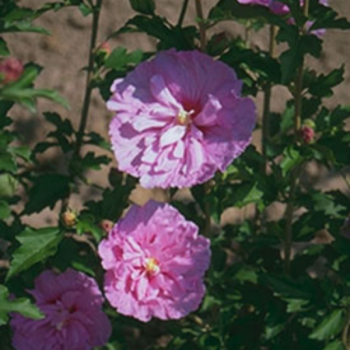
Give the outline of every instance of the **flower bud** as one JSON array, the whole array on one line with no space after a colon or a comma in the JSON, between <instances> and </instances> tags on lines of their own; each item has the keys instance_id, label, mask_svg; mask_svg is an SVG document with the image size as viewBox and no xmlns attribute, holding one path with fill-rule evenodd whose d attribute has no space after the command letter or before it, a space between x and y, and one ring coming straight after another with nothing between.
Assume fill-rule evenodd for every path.
<instances>
[{"instance_id":1,"label":"flower bud","mask_svg":"<svg viewBox=\"0 0 350 350\"><path fill-rule=\"evenodd\" d=\"M66 228L71 228L74 226L75 226L77 220L77 216L75 212L70 209L67 209L66 211L62 213L61 218L61 220L63 224Z\"/></svg>"},{"instance_id":2,"label":"flower bud","mask_svg":"<svg viewBox=\"0 0 350 350\"><path fill-rule=\"evenodd\" d=\"M106 42L108 41L104 42L97 48L96 55L97 58L104 60L111 54L111 48L108 42Z\"/></svg>"},{"instance_id":3,"label":"flower bud","mask_svg":"<svg viewBox=\"0 0 350 350\"><path fill-rule=\"evenodd\" d=\"M225 32L221 32L219 33L214 35L211 39L208 44L208 51L213 55L219 55L221 54L229 47L230 41L226 33Z\"/></svg>"},{"instance_id":4,"label":"flower bud","mask_svg":"<svg viewBox=\"0 0 350 350\"><path fill-rule=\"evenodd\" d=\"M301 139L303 140L305 144L310 144L314 139L314 130L312 128L305 126L303 127L302 127L300 131L301 135Z\"/></svg>"},{"instance_id":5,"label":"flower bud","mask_svg":"<svg viewBox=\"0 0 350 350\"><path fill-rule=\"evenodd\" d=\"M23 65L19 59L15 58L11 57L13 58L7 58L0 62L0 80L3 84L7 84L11 82L15 81L20 78L21 74L22 74L24 69Z\"/></svg>"},{"instance_id":6,"label":"flower bud","mask_svg":"<svg viewBox=\"0 0 350 350\"><path fill-rule=\"evenodd\" d=\"M314 121L310 119L306 119L303 123L303 124L300 130L300 137L303 141L305 144L309 144L313 142L314 141L315 133L315 125Z\"/></svg>"},{"instance_id":7,"label":"flower bud","mask_svg":"<svg viewBox=\"0 0 350 350\"><path fill-rule=\"evenodd\" d=\"M100 228L102 228L106 233L110 233L109 232L113 227L113 222L109 220L105 220L107 219L103 220L99 223Z\"/></svg>"}]
</instances>

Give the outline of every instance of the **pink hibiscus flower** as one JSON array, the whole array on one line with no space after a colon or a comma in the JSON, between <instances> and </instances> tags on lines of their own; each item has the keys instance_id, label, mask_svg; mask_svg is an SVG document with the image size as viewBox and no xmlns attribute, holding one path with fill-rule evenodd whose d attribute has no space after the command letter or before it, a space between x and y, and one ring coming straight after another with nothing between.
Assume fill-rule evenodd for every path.
<instances>
[{"instance_id":1,"label":"pink hibiscus flower","mask_svg":"<svg viewBox=\"0 0 350 350\"><path fill-rule=\"evenodd\" d=\"M210 57L197 51L181 52L171 51L161 52L151 61L142 63L123 79L117 79L110 88L113 94L107 105L110 110L118 112L110 124L110 134L112 146L118 162L119 169L139 178L141 185L147 188L160 187L164 188L175 187L187 187L204 182L213 177L217 170L224 171L231 162L242 153L250 142L255 122L255 106L251 99L240 97L242 82L238 80L234 71L223 63L214 60Z\"/></svg>"},{"instance_id":2,"label":"pink hibiscus flower","mask_svg":"<svg viewBox=\"0 0 350 350\"><path fill-rule=\"evenodd\" d=\"M11 325L14 332L13 345L16 350L89 350L97 346L102 346L107 342L111 332L111 326L109 320L102 310L103 297L94 279L69 268L65 273L57 275L50 271L43 272L35 281L35 289L30 292L36 300L36 304L45 316L43 320L34 320L24 317L19 314L13 314Z\"/></svg>"},{"instance_id":3,"label":"pink hibiscus flower","mask_svg":"<svg viewBox=\"0 0 350 350\"><path fill-rule=\"evenodd\" d=\"M105 276L105 290L106 296L112 306L116 308L119 313L134 317L145 322L154 317L162 319L178 319L185 316L198 308L205 292L205 287L203 283L203 276L209 265L210 259L210 240L198 235L198 227L193 223L188 221L174 208L169 205L150 201L144 207L134 206L130 209L126 216L116 224L110 233L108 239L103 240L99 246L99 254L102 259L102 265L107 272Z\"/></svg>"}]
</instances>

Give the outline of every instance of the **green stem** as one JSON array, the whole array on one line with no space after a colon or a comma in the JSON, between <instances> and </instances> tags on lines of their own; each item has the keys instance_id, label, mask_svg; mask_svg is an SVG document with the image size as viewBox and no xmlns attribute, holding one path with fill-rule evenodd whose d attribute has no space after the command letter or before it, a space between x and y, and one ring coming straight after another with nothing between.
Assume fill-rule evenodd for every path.
<instances>
[{"instance_id":1,"label":"green stem","mask_svg":"<svg viewBox=\"0 0 350 350\"><path fill-rule=\"evenodd\" d=\"M270 135L269 131L270 119L271 96L271 85L269 82L265 90L264 99L263 113L262 122L262 153L266 158L266 148ZM269 51L270 57L274 58L275 56L275 46L276 28L273 24L270 27L270 32ZM266 168L265 171L266 173Z\"/></svg>"},{"instance_id":2,"label":"green stem","mask_svg":"<svg viewBox=\"0 0 350 350\"><path fill-rule=\"evenodd\" d=\"M291 171L290 180L290 187L287 206L286 213L285 240L284 252L285 266L285 272L290 273L291 250L293 239L292 229L293 223L292 224L295 204L295 193L298 185L298 181L302 165L301 164ZM298 69L295 81L294 100L294 135L295 143L297 143L299 132L301 125L302 103L303 77L304 65L303 61ZM305 0L303 10L304 16L308 18L309 10L309 0ZM306 27L305 23L302 29L301 27L301 34L306 34Z\"/></svg>"},{"instance_id":3,"label":"green stem","mask_svg":"<svg viewBox=\"0 0 350 350\"><path fill-rule=\"evenodd\" d=\"M197 17L198 19L198 23L200 34L200 48L202 52L205 52L206 48L206 27L204 22L204 18L201 0L195 0L196 10Z\"/></svg>"},{"instance_id":4,"label":"green stem","mask_svg":"<svg viewBox=\"0 0 350 350\"><path fill-rule=\"evenodd\" d=\"M297 182L299 173L299 169L294 169L291 174L291 181L288 200L286 211L286 217L285 238L284 255L285 267L285 271L288 275L290 271L291 251L292 243L293 239L292 230L292 226L294 210L294 204L295 194L297 186Z\"/></svg>"},{"instance_id":5,"label":"green stem","mask_svg":"<svg viewBox=\"0 0 350 350\"><path fill-rule=\"evenodd\" d=\"M244 37L246 48L250 49L250 32L251 28L249 27L250 23L249 22L248 26L245 26Z\"/></svg>"},{"instance_id":6,"label":"green stem","mask_svg":"<svg viewBox=\"0 0 350 350\"><path fill-rule=\"evenodd\" d=\"M204 210L205 222L204 235L207 237L209 237L211 232L211 211L210 202L209 202L206 200L204 200ZM211 186L209 181L204 184L204 198L208 198L209 195L211 190Z\"/></svg>"},{"instance_id":7,"label":"green stem","mask_svg":"<svg viewBox=\"0 0 350 350\"><path fill-rule=\"evenodd\" d=\"M348 311L347 316L346 323L342 333L342 341L344 346L346 350L350 350L349 334L350 324L350 311Z\"/></svg>"},{"instance_id":8,"label":"green stem","mask_svg":"<svg viewBox=\"0 0 350 350\"><path fill-rule=\"evenodd\" d=\"M183 3L179 18L177 24L178 27L181 27L183 23L184 18L188 7L189 1L190 0L184 0Z\"/></svg>"},{"instance_id":9,"label":"green stem","mask_svg":"<svg viewBox=\"0 0 350 350\"><path fill-rule=\"evenodd\" d=\"M96 6L93 9L92 29L91 33L89 54L89 58L88 63L86 84L85 93L82 111L75 147L74 155L79 155L81 148L84 134L88 118L90 104L92 91L93 89L91 83L93 78L94 58L94 54L96 46L96 40L97 38L99 21L101 5L103 0L97 0Z\"/></svg>"},{"instance_id":10,"label":"green stem","mask_svg":"<svg viewBox=\"0 0 350 350\"><path fill-rule=\"evenodd\" d=\"M303 81L304 61L304 59L301 63L300 67L298 69L296 78L295 83L295 89L294 94L295 102L294 125L294 133L295 141L297 141L299 135L299 131L301 127L302 100ZM303 10L304 16L307 18L309 14L309 4L310 0L305 0ZM307 30L306 26L306 22L302 28L301 29L301 33L305 35Z\"/></svg>"}]
</instances>

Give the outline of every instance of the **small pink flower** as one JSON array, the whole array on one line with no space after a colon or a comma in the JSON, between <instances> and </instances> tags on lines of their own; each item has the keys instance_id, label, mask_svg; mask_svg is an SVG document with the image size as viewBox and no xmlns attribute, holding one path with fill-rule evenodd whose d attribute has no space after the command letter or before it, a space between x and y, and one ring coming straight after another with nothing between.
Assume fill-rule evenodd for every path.
<instances>
[{"instance_id":1,"label":"small pink flower","mask_svg":"<svg viewBox=\"0 0 350 350\"><path fill-rule=\"evenodd\" d=\"M119 313L134 317L145 322L154 317L165 320L170 319L178 319L185 316L198 308L205 293L205 287L203 283L203 276L209 265L210 259L209 240L198 235L198 227L193 223L188 221L174 208L169 205L150 201L144 207L134 206L130 209L126 216L116 224L110 233L108 239L103 240L99 246L99 254L102 259L102 265L107 272L105 276L105 290L106 296L112 306L116 308Z\"/></svg>"},{"instance_id":2,"label":"small pink flower","mask_svg":"<svg viewBox=\"0 0 350 350\"><path fill-rule=\"evenodd\" d=\"M238 80L234 71L225 64L197 51L178 52L172 50L158 53L155 59L141 64L123 79L117 79L110 88L113 94L107 105L109 109L118 112L110 124L110 134L112 146L118 162L119 169L139 178L142 186L149 188L189 187L204 182L213 177L217 170L224 171L232 161L242 153L250 142L255 122L255 106L251 99L240 97L242 82Z\"/></svg>"},{"instance_id":3,"label":"small pink flower","mask_svg":"<svg viewBox=\"0 0 350 350\"><path fill-rule=\"evenodd\" d=\"M111 326L109 320L102 310L103 297L94 279L69 268L65 273L57 275L50 271L44 271L35 281L35 289L30 292L36 300L36 304L45 316L43 320L33 320L14 313L10 324L14 330L13 345L16 350L89 350L106 343L111 333Z\"/></svg>"},{"instance_id":4,"label":"small pink flower","mask_svg":"<svg viewBox=\"0 0 350 350\"><path fill-rule=\"evenodd\" d=\"M15 58L7 58L0 62L0 83L2 79L2 84L6 84L18 80L21 75L22 74L24 69L23 65L19 59Z\"/></svg>"}]
</instances>

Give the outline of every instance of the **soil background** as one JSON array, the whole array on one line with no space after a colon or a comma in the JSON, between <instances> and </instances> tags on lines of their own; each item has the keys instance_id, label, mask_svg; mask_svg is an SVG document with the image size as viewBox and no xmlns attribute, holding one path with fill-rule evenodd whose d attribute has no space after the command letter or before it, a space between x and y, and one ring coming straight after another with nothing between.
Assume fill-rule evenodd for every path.
<instances>
[{"instance_id":1,"label":"soil background","mask_svg":"<svg viewBox=\"0 0 350 350\"><path fill-rule=\"evenodd\" d=\"M79 123L85 85L86 74L82 69L87 63L91 24L91 17L83 17L78 9L72 7L56 12L50 12L37 20L37 24L43 26L51 32L51 37L35 34L6 34L5 38L9 44L12 55L19 58L24 62L34 61L45 68L36 82L36 86L57 90L69 101L71 109L67 110L45 100L39 100L37 113L32 114L18 106L11 112L16 122L15 127L21 135L23 144L32 146L39 140L43 140L51 126L45 122L42 116L43 111L57 111L62 117L70 119L76 128ZM320 61L310 59L308 64L324 72L328 72L345 64L346 71L344 83L335 89L335 94L326 104L331 107L340 103L349 105L350 93L350 37L349 32L333 30L327 32L322 39L325 41L324 52ZM101 16L98 43L102 43L107 36L119 28L129 19L135 15L128 0L104 0ZM87 128L107 137L108 125L112 115L107 109L98 91L94 91ZM345 192L349 193L341 177L311 164L306 182L325 188L340 188ZM136 49L151 50L155 48L156 41L143 34L125 34L110 41L112 49L119 46L132 50ZM158 14L169 19L172 23L176 23L181 8L182 0L156 0ZM272 111L281 111L290 95L285 88L278 86L273 89ZM243 27L233 22L226 22L214 27L209 34L225 32L231 37L243 34ZM133 201L140 203L144 202L150 197L160 200L166 199L162 190L147 191L139 187L132 196ZM44 159L48 167L60 171L64 171L64 159L54 152L47 152ZM46 210L39 215L35 214L26 220L33 226L39 226L44 222L49 223L55 220L55 214ZM330 6L334 7L342 16L350 18L350 6L348 0L329 0ZM251 35L252 44L264 48L268 45L267 29ZM90 188L84 188L82 197L73 198L69 204L78 210L83 201L97 194ZM249 209L242 212L232 209L223 215L223 222L241 220L243 216L249 215ZM105 186L108 168L101 172L91 173L91 180ZM21 0L19 5L34 8L42 6L46 1L36 0ZM185 24L195 24L195 14L193 0L185 18ZM205 14L216 4L218 0L202 0ZM271 208L271 217L283 214L283 209L280 205L278 210ZM257 99L259 119L261 115L262 97L258 95ZM254 134L254 142L259 145L259 131Z\"/></svg>"}]
</instances>

